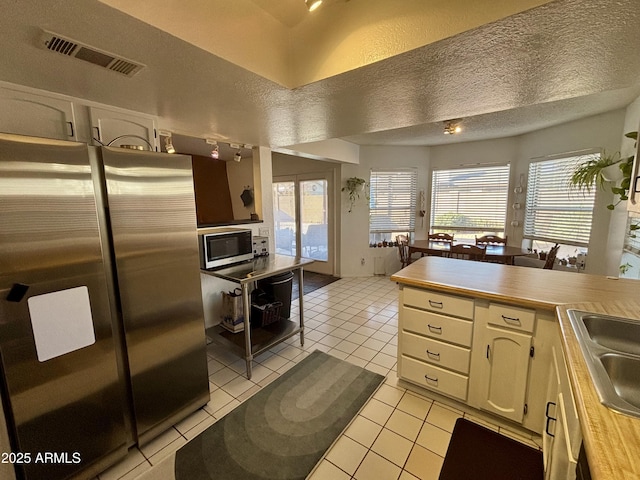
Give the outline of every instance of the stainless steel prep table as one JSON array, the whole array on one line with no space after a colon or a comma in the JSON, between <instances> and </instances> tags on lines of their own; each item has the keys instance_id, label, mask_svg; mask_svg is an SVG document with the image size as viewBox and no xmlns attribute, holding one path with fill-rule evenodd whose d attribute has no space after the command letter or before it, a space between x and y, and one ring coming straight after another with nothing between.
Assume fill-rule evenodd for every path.
<instances>
[{"instance_id":1,"label":"stainless steel prep table","mask_svg":"<svg viewBox=\"0 0 640 480\"><path fill-rule=\"evenodd\" d=\"M202 273L240 284L242 295L244 314L244 331L232 335L244 335L244 352L246 363L247 378L250 379L252 374L252 361L255 356L291 337L299 332L301 345L304 346L303 266L314 262L310 259L273 254L268 256L256 258L252 261L221 269L211 270L201 270ZM250 299L250 288L253 282L280 274L285 272L297 270L299 286L299 324L295 325L293 321L286 319L281 320L278 331L274 332L273 337L267 341L258 345L252 344L250 321L251 304ZM220 335L215 335L216 340L220 340ZM233 342L225 342L234 346Z\"/></svg>"}]
</instances>

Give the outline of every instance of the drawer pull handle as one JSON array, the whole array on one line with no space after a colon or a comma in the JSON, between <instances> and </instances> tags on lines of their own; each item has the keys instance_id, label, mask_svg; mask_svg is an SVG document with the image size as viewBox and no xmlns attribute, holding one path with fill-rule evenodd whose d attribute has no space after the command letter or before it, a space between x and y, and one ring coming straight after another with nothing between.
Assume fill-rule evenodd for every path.
<instances>
[{"instance_id":1,"label":"drawer pull handle","mask_svg":"<svg viewBox=\"0 0 640 480\"><path fill-rule=\"evenodd\" d=\"M521 325L521 322L519 318L510 317L503 315L501 315L504 322L505 321L507 323L513 323L519 325Z\"/></svg>"},{"instance_id":2,"label":"drawer pull handle","mask_svg":"<svg viewBox=\"0 0 640 480\"><path fill-rule=\"evenodd\" d=\"M557 419L549 415L549 409L551 405L556 406L556 403L549 401L546 405L545 415L546 417L545 433L551 437L555 437L555 435L549 432L549 425L550 421L556 421Z\"/></svg>"},{"instance_id":3,"label":"drawer pull handle","mask_svg":"<svg viewBox=\"0 0 640 480\"><path fill-rule=\"evenodd\" d=\"M486 358L489 359L490 357L490 345L487 345L486 352Z\"/></svg>"},{"instance_id":4,"label":"drawer pull handle","mask_svg":"<svg viewBox=\"0 0 640 480\"><path fill-rule=\"evenodd\" d=\"M438 380L438 378L432 378L427 375L425 375L425 379L429 382L435 383L437 386Z\"/></svg>"},{"instance_id":5,"label":"drawer pull handle","mask_svg":"<svg viewBox=\"0 0 640 480\"><path fill-rule=\"evenodd\" d=\"M429 305L434 308L437 308L442 309L443 307L443 302L438 302L430 300L429 301Z\"/></svg>"},{"instance_id":6,"label":"drawer pull handle","mask_svg":"<svg viewBox=\"0 0 640 480\"><path fill-rule=\"evenodd\" d=\"M442 327L436 326L434 326L430 324L428 324L428 328L435 333L437 333L441 334L442 332Z\"/></svg>"},{"instance_id":7,"label":"drawer pull handle","mask_svg":"<svg viewBox=\"0 0 640 480\"><path fill-rule=\"evenodd\" d=\"M440 358L440 354L438 353L432 352L427 349L426 351L427 355L435 357L439 360Z\"/></svg>"}]
</instances>

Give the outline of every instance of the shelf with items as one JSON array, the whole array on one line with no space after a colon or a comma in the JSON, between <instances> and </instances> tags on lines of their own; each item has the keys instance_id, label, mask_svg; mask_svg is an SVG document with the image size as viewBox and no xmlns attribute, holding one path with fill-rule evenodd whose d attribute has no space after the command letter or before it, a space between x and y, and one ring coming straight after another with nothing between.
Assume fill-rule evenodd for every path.
<instances>
[{"instance_id":1,"label":"shelf with items","mask_svg":"<svg viewBox=\"0 0 640 480\"><path fill-rule=\"evenodd\" d=\"M255 356L297 334L300 334L300 343L304 346L304 311L303 296L299 296L298 322L287 319L282 319L260 327L251 322L252 306L251 292L258 281L277 277L287 273L297 271L299 290L303 292L303 266L313 262L313 260L297 257L291 257L276 254L263 257L257 257L251 261L215 270L201 270L201 273L233 282L240 285L239 289L242 307L240 311L250 313L241 317L245 328L235 333L218 325L207 330L208 335L212 342L229 348L243 357L246 362L247 379L251 378L253 360ZM265 316L260 323L264 323ZM238 314L233 318L239 318Z\"/></svg>"}]
</instances>

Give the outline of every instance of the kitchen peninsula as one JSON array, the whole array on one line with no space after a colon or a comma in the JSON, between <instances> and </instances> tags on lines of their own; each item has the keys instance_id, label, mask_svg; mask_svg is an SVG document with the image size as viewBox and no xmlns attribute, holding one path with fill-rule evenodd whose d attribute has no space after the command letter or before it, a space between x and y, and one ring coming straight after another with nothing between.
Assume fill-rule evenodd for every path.
<instances>
[{"instance_id":1,"label":"kitchen peninsula","mask_svg":"<svg viewBox=\"0 0 640 480\"><path fill-rule=\"evenodd\" d=\"M639 281L576 273L425 256L390 277L400 286L398 354L398 376L403 380L447 396L475 408L495 414L545 436L550 424L561 425L560 413L571 416L570 410L560 412L560 402L550 396L554 362L568 373L567 391L558 396L576 411L579 422L578 439L567 439L566 443L577 459L582 438L593 479L640 478L640 419L616 413L600 403L566 312L570 308L640 319L640 302L634 301L640 290ZM571 429L556 428L556 434L560 430L571 434ZM556 413L549 416L549 409L557 406ZM551 452L544 437L545 453ZM558 442L562 434L548 440Z\"/></svg>"}]
</instances>

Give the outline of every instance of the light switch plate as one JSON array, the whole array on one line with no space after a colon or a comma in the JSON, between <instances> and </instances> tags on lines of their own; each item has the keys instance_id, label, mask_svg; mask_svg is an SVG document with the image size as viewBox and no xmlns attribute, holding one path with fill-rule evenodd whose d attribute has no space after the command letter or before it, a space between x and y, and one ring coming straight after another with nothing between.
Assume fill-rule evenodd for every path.
<instances>
[{"instance_id":1,"label":"light switch plate","mask_svg":"<svg viewBox=\"0 0 640 480\"><path fill-rule=\"evenodd\" d=\"M259 228L259 234L260 236L264 236L268 237L269 235L269 228Z\"/></svg>"}]
</instances>

